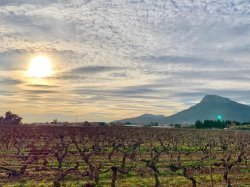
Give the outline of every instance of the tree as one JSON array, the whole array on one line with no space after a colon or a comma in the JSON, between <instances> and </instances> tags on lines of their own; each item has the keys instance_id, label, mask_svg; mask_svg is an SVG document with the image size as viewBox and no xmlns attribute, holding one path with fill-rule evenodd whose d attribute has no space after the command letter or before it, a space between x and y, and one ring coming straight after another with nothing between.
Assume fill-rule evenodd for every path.
<instances>
[{"instance_id":1,"label":"tree","mask_svg":"<svg viewBox=\"0 0 250 187\"><path fill-rule=\"evenodd\" d=\"M56 119L55 118L52 122L52 124L58 124L58 120Z\"/></svg>"},{"instance_id":2,"label":"tree","mask_svg":"<svg viewBox=\"0 0 250 187\"><path fill-rule=\"evenodd\" d=\"M21 118L20 116L9 111L7 113L6 111L5 117L0 117L0 122L1 124L16 125L20 125L22 120L22 116Z\"/></svg>"},{"instance_id":3,"label":"tree","mask_svg":"<svg viewBox=\"0 0 250 187\"><path fill-rule=\"evenodd\" d=\"M202 128L203 128L203 122L198 120L197 122L196 120L195 127L199 129Z\"/></svg>"},{"instance_id":4,"label":"tree","mask_svg":"<svg viewBox=\"0 0 250 187\"><path fill-rule=\"evenodd\" d=\"M3 116L0 116L0 124L3 122L4 118Z\"/></svg>"}]
</instances>

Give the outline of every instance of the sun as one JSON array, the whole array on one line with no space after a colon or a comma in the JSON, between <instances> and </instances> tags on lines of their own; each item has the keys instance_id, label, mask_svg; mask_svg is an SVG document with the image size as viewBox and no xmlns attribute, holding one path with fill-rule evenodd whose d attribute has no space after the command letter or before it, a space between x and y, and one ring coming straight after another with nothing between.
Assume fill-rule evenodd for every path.
<instances>
[{"instance_id":1,"label":"sun","mask_svg":"<svg viewBox=\"0 0 250 187\"><path fill-rule=\"evenodd\" d=\"M48 57L44 56L40 56L32 58L31 63L30 61L29 67L27 71L27 73L28 77L43 78L48 77L52 75L52 63L50 59Z\"/></svg>"}]
</instances>

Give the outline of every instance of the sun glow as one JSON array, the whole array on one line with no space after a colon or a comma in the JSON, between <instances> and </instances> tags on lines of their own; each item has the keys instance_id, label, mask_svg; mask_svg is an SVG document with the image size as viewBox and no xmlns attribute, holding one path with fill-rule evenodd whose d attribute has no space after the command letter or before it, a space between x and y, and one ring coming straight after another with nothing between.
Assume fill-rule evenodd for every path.
<instances>
[{"instance_id":1,"label":"sun glow","mask_svg":"<svg viewBox=\"0 0 250 187\"><path fill-rule=\"evenodd\" d=\"M52 64L49 58L44 56L40 56L33 58L30 63L27 73L28 76L31 77L41 78L48 77L52 75Z\"/></svg>"}]
</instances>

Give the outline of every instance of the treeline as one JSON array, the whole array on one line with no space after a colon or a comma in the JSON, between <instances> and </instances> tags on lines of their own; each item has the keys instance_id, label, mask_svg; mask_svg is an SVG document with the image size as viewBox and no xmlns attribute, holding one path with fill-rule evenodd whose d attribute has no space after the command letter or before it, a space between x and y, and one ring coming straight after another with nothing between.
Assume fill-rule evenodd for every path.
<instances>
[{"instance_id":1,"label":"treeline","mask_svg":"<svg viewBox=\"0 0 250 187\"><path fill-rule=\"evenodd\" d=\"M232 126L242 126L250 124L250 122L246 122L242 123L234 121L225 121L215 120L217 121L213 120L207 120L203 121L197 120L195 124L195 128L200 129L209 129L216 128L220 129L229 128Z\"/></svg>"}]
</instances>

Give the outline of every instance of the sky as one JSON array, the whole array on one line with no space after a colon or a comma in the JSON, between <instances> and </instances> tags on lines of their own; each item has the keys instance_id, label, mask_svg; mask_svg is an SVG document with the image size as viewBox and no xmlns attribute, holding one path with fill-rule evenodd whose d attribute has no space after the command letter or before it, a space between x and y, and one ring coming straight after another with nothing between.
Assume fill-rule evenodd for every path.
<instances>
[{"instance_id":1,"label":"sky","mask_svg":"<svg viewBox=\"0 0 250 187\"><path fill-rule=\"evenodd\" d=\"M145 113L170 115L187 108L200 101L204 95L213 94L228 97L241 103L250 104L250 0L100 0L0 0L0 115L10 110L24 118L24 122L44 122L56 119L60 121L75 121L76 115L79 121L111 121L139 115ZM43 55L49 58L53 66L53 74L43 78L28 77L26 73L32 58Z\"/></svg>"}]
</instances>

